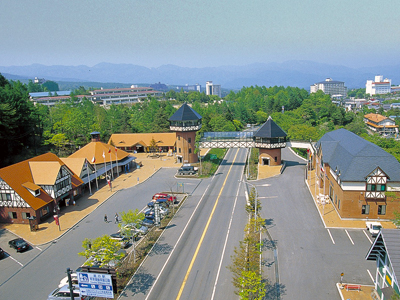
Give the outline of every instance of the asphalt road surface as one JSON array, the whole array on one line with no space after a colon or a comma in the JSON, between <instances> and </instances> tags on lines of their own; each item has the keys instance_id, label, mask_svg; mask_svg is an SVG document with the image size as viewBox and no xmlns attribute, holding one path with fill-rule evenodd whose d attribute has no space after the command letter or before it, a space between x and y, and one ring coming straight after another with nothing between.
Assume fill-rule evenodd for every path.
<instances>
[{"instance_id":1,"label":"asphalt road surface","mask_svg":"<svg viewBox=\"0 0 400 300\"><path fill-rule=\"evenodd\" d=\"M131 281L120 299L232 299L236 298L231 281L232 277L227 267L231 262L230 257L233 253L234 247L239 245L239 241L243 239L246 220L244 189L240 183L243 174L247 149L230 149L214 177L203 181L192 195L187 199L175 218L163 235L154 251L142 265Z\"/></svg>"}]
</instances>

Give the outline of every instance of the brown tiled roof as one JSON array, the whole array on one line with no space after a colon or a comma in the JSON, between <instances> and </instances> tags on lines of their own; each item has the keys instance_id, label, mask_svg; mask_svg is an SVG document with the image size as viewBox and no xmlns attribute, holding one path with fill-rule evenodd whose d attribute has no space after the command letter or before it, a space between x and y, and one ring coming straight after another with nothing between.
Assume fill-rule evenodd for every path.
<instances>
[{"instance_id":1,"label":"brown tiled roof","mask_svg":"<svg viewBox=\"0 0 400 300\"><path fill-rule=\"evenodd\" d=\"M366 118L371 121L377 123L382 121L388 118L379 114L370 113L365 115L364 114L364 118Z\"/></svg>"},{"instance_id":2,"label":"brown tiled roof","mask_svg":"<svg viewBox=\"0 0 400 300\"><path fill-rule=\"evenodd\" d=\"M91 164L94 156L96 160L94 164L100 164L104 163L104 159L106 162L110 162L110 155L112 160L114 163L117 157L119 161L129 156L129 153L119 149L115 150L116 149L112 145L106 144L102 142L91 142L71 155L67 158L86 158ZM102 157L104 152L105 158Z\"/></svg>"},{"instance_id":3,"label":"brown tiled roof","mask_svg":"<svg viewBox=\"0 0 400 300\"><path fill-rule=\"evenodd\" d=\"M79 176L80 176L81 173L86 159L84 158L60 158L63 163L66 164L69 169Z\"/></svg>"},{"instance_id":4,"label":"brown tiled roof","mask_svg":"<svg viewBox=\"0 0 400 300\"><path fill-rule=\"evenodd\" d=\"M150 146L150 141L154 138L158 146L168 146L173 147L176 142L176 132L170 133L134 133L116 134L112 134L107 144L112 144L118 147L131 147L137 144L140 144L144 146Z\"/></svg>"},{"instance_id":5,"label":"brown tiled roof","mask_svg":"<svg viewBox=\"0 0 400 300\"><path fill-rule=\"evenodd\" d=\"M45 173L54 174L54 168L58 167L58 171L64 164L55 154L47 153L4 168L0 169L0 178L4 180L25 202L35 210L39 209L42 207L55 200L50 196L41 188L40 189L40 194L36 197L28 190L39 184L44 184L46 183L35 182L34 175L38 181L48 182L52 181L52 176L46 174L42 175L38 173L38 166L42 166L41 173ZM75 173L71 180L78 186L84 183ZM34 171L32 172L31 166L33 166ZM55 180L54 178L53 185Z\"/></svg>"}]
</instances>

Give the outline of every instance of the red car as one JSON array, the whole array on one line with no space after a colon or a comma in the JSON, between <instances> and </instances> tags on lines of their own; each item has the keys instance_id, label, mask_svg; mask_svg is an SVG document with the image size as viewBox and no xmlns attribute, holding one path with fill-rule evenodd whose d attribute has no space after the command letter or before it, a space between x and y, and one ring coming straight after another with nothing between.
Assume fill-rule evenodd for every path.
<instances>
[{"instance_id":1,"label":"red car","mask_svg":"<svg viewBox=\"0 0 400 300\"><path fill-rule=\"evenodd\" d=\"M176 203L177 199L176 196L173 196L166 193L158 193L153 196L152 200L155 201L159 199L166 199L168 201L172 201L170 202Z\"/></svg>"}]
</instances>

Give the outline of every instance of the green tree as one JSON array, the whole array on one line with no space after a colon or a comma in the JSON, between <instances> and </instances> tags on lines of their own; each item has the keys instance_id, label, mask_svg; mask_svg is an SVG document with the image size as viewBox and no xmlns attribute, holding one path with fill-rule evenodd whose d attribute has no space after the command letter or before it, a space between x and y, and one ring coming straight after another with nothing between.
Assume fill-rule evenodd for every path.
<instances>
[{"instance_id":1,"label":"green tree","mask_svg":"<svg viewBox=\"0 0 400 300\"><path fill-rule=\"evenodd\" d=\"M240 280L241 289L238 293L241 300L263 300L266 294L266 290L265 285L262 279L262 276L256 272L252 271L243 271Z\"/></svg>"},{"instance_id":2,"label":"green tree","mask_svg":"<svg viewBox=\"0 0 400 300\"><path fill-rule=\"evenodd\" d=\"M59 88L58 83L57 83L53 81L46 81L46 82L42 84L43 90L46 91L59 91Z\"/></svg>"},{"instance_id":3,"label":"green tree","mask_svg":"<svg viewBox=\"0 0 400 300\"><path fill-rule=\"evenodd\" d=\"M111 237L107 235L104 235L93 240L85 239L82 243L82 247L85 250L77 254L91 259L84 264L86 265L92 266L98 263L100 267L104 267L109 265L111 261L118 261L123 258L124 254L117 252L122 248L119 242L115 240L111 239Z\"/></svg>"}]
</instances>

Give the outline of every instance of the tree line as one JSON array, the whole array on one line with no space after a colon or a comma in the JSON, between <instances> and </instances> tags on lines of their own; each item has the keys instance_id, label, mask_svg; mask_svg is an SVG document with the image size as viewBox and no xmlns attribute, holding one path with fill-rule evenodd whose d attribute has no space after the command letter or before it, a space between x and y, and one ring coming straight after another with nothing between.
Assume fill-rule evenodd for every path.
<instances>
[{"instance_id":1,"label":"tree line","mask_svg":"<svg viewBox=\"0 0 400 300\"><path fill-rule=\"evenodd\" d=\"M372 111L366 108L356 113L338 106L331 101L330 96L320 91L310 94L304 89L293 87L272 87L258 86L244 87L236 92L231 91L223 100L216 96L209 96L197 91L188 92L171 90L164 95L164 99L159 100L151 97L135 105L112 105L106 108L92 102L85 98L79 102L76 96L88 94L87 90L82 87L72 92L69 101L50 107L38 104L35 106L29 99L29 86L17 81L7 81L0 73L0 140L4 145L0 150L2 156L1 167L50 151L62 156L67 156L90 141L90 133L94 131L100 132L102 141L107 142L112 133L136 133L169 132L169 117L186 101L202 116L202 127L199 133L210 131L240 131L248 124L262 124L270 117L294 140L317 141L324 133L340 128L345 128L359 135L365 136L375 143L379 144L399 159L400 147L397 141L368 136L363 119L364 114ZM399 110L394 110L387 113L400 114Z\"/></svg>"}]
</instances>

